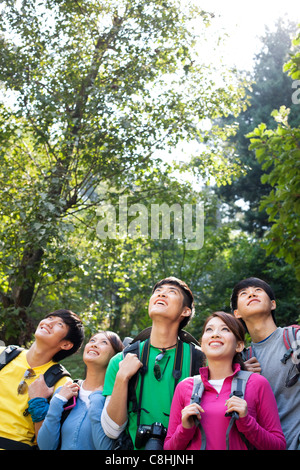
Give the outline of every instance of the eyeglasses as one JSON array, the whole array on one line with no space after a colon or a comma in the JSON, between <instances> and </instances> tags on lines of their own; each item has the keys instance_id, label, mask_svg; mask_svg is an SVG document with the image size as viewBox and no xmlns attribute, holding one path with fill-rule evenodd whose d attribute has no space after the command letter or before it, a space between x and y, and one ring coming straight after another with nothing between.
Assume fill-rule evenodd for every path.
<instances>
[{"instance_id":1,"label":"eyeglasses","mask_svg":"<svg viewBox=\"0 0 300 470\"><path fill-rule=\"evenodd\" d=\"M163 377L165 371L170 358L170 355L168 358L163 371L162 373L161 368L159 362L164 357L165 353L165 351L158 354L155 359L154 371L154 375L156 379L156 380L160 381Z\"/></svg>"},{"instance_id":2,"label":"eyeglasses","mask_svg":"<svg viewBox=\"0 0 300 470\"><path fill-rule=\"evenodd\" d=\"M22 380L18 386L17 392L22 395L25 394L28 388L28 384L26 382L27 379L35 377L36 375L33 369L31 368L30 368L25 371L23 380Z\"/></svg>"},{"instance_id":3,"label":"eyeglasses","mask_svg":"<svg viewBox=\"0 0 300 470\"><path fill-rule=\"evenodd\" d=\"M293 367L289 370L285 385L287 388L291 387L296 384L300 376L300 371L296 365L294 365L294 367ZM297 372L293 375L292 374L296 367Z\"/></svg>"}]
</instances>

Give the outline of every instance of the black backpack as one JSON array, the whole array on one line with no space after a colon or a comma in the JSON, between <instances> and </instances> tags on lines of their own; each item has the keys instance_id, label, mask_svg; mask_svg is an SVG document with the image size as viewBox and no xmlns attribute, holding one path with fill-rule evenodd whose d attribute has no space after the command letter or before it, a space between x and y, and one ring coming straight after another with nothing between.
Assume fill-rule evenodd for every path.
<instances>
[{"instance_id":1,"label":"black backpack","mask_svg":"<svg viewBox=\"0 0 300 470\"><path fill-rule=\"evenodd\" d=\"M191 334L184 330L181 330L178 335L179 339L176 354L173 370L173 376L175 379L175 388L182 374L181 368L182 366L182 352L183 346L182 342L188 343L190 346L190 353L191 359L190 364L190 377L199 374L199 369L205 365L205 355L201 350L200 345L196 339ZM124 341L127 345L123 351L123 357L129 353L136 354L139 359L140 357L140 343L150 338L151 331L152 327L148 327L141 332L134 339L126 337ZM146 358L142 354L141 361L143 363L143 367L129 380L128 401L133 402L133 411L137 411L138 408L136 394L135 392L139 375L140 373L143 377L147 370Z\"/></svg>"},{"instance_id":2,"label":"black backpack","mask_svg":"<svg viewBox=\"0 0 300 470\"><path fill-rule=\"evenodd\" d=\"M56 363L50 367L44 374L45 381L48 387L54 386L62 377L66 376L71 377L70 373L59 363ZM0 355L0 371L10 362L22 352L24 349L14 345L10 345L5 348Z\"/></svg>"},{"instance_id":3,"label":"black backpack","mask_svg":"<svg viewBox=\"0 0 300 470\"><path fill-rule=\"evenodd\" d=\"M138 425L140 418L141 404L143 384L143 380L144 376L147 371L147 351L149 347L149 340L152 327L148 327L136 336L134 339L126 337L122 343L127 345L123 351L123 357L129 353L136 354L143 364L143 365L135 375L129 380L128 389L128 404L132 402L132 411L138 413ZM200 345L196 339L189 333L184 330L181 330L178 335L178 341L176 349L176 354L173 369L173 376L175 380L175 388L181 377L182 373L181 369L182 363L183 342L190 344L190 355L191 359L190 364L190 377L199 374L199 369L204 366L206 361L204 353L201 350ZM131 439L125 430L114 443L113 450L132 450L133 447ZM137 400L136 391L139 375L141 375L141 386L139 400ZM140 343L145 341L145 343L140 359Z\"/></svg>"}]
</instances>

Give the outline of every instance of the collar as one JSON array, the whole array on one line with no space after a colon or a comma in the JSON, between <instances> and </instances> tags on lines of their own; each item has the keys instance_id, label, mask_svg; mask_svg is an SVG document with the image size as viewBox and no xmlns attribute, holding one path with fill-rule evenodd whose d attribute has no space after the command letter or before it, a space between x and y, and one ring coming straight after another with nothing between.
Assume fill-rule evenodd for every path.
<instances>
[{"instance_id":1,"label":"collar","mask_svg":"<svg viewBox=\"0 0 300 470\"><path fill-rule=\"evenodd\" d=\"M203 367L199 369L200 374L203 381L204 382L208 382L209 378L209 368L207 367ZM241 370L240 364L234 363L233 366L233 374L227 377L225 377L225 379L229 377L231 378L237 374L237 372Z\"/></svg>"}]
</instances>

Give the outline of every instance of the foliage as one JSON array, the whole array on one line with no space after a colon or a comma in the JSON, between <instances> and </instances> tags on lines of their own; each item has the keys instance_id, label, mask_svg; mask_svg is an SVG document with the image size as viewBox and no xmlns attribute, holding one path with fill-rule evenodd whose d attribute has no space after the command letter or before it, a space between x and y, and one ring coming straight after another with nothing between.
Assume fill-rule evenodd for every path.
<instances>
[{"instance_id":1,"label":"foliage","mask_svg":"<svg viewBox=\"0 0 300 470\"><path fill-rule=\"evenodd\" d=\"M271 282L280 297L278 318L282 324L296 318L299 307L293 268L271 254L266 256L257 239L241 233L235 219L226 219L216 193L208 186L196 189L195 181L208 182L213 178L219 186L227 185L241 170L232 139L224 150L224 143L236 130L237 116L247 103L244 75L225 70L220 84L220 72L215 72L212 64L202 63L197 54L198 43L204 48L211 16L195 4L183 9L180 0L156 0L82 1L56 0L17 2L8 0L1 3L0 72L2 103L0 107L0 291L0 318L1 340L25 345L31 341L36 322L47 312L62 307L77 311L84 320L87 336L101 328L117 331L121 336L133 335L149 324L147 306L152 287L158 279L172 274L183 279L192 287L196 301L196 317L188 328L199 338L204 317L213 310L229 310L230 291L237 280L254 274ZM166 207L203 204L204 210L204 245L198 250L187 250L187 237L175 238L176 213L170 214L171 236L152 238L140 223L143 210L150 214L152 204ZM99 238L97 228L103 219L103 210L108 207L120 217L119 200L126 197L129 206L136 209L127 219L136 227L135 237L117 232L113 237ZM231 115L231 119L223 127L218 118ZM184 163L179 152L180 145L184 148ZM207 121L213 121L213 126L207 130Z\"/></svg>"},{"instance_id":2,"label":"foliage","mask_svg":"<svg viewBox=\"0 0 300 470\"><path fill-rule=\"evenodd\" d=\"M281 257L294 266L297 277L300 281L300 254L299 250L300 232L300 146L300 127L291 127L288 122L289 110L282 106L279 111L275 110L272 114L278 124L277 129L273 130L267 129L265 124L261 124L248 136L251 140L251 149L255 149L257 159L262 165L263 170L268 171L262 177L262 183L268 183L272 188L269 194L262 199L261 207L266 210L269 216L269 220L272 224L270 229L266 236L265 246L268 254L273 253L280 258ZM300 53L296 52L286 67L294 77L296 69L300 70L298 57ZM294 45L299 45L299 36Z\"/></svg>"},{"instance_id":3,"label":"foliage","mask_svg":"<svg viewBox=\"0 0 300 470\"><path fill-rule=\"evenodd\" d=\"M295 35L296 25L283 19L279 19L275 26L274 31L266 28L264 36L261 38L262 44L261 50L256 54L253 70L251 75L252 89L249 95L249 106L240 113L238 117L221 119L221 124L236 122L236 133L229 137L224 146L224 152L231 151L233 161L240 165L240 173L236 174L231 184L218 188L217 192L228 205L227 210L228 215L232 218L238 217L241 229L253 234L257 237L262 238L265 232L270 226L267 212L260 207L261 198L269 194L272 188L266 181L262 184L261 179L264 172L259 161L255 158L255 151L249 148L249 139L245 136L256 128L262 122L272 129L276 128L276 123L271 115L272 111L285 105L291 109L290 116L290 123L292 127L300 125L299 105L292 103L292 79L282 70L292 46L291 35Z\"/></svg>"},{"instance_id":4,"label":"foliage","mask_svg":"<svg viewBox=\"0 0 300 470\"><path fill-rule=\"evenodd\" d=\"M299 50L296 49L300 44L300 32L298 32L298 34L294 40L293 41L293 46L294 44L296 50L294 50L292 54L291 53L291 58L284 66L284 71L289 73L287 74L291 76L291 78L294 80L300 79L300 54Z\"/></svg>"},{"instance_id":5,"label":"foliage","mask_svg":"<svg viewBox=\"0 0 300 470\"><path fill-rule=\"evenodd\" d=\"M267 130L263 123L249 135L251 142L251 148L255 149L258 160L263 164L262 168L266 170L271 169L267 174L263 175L262 182L270 184L273 188L269 194L262 199L261 207L267 211L272 226L266 235L265 245L268 254L273 253L294 266L297 277L300 281L300 255L299 251L300 233L300 183L299 174L300 150L299 146L300 128L290 128L287 122L287 114L285 108L281 108L280 112L272 112L276 119L281 121L276 130Z\"/></svg>"},{"instance_id":6,"label":"foliage","mask_svg":"<svg viewBox=\"0 0 300 470\"><path fill-rule=\"evenodd\" d=\"M163 196L173 183L169 176L172 166L162 164L166 151L173 152L180 141L191 141L201 136L201 121L231 112L237 114L244 91L239 79L230 74L221 86L215 84L213 71L199 61L195 47L196 41L204 40L211 16L193 4L183 9L177 0L78 1L58 0L16 2L8 0L1 3L0 68L3 102L0 112L2 128L0 135L1 153L0 185L6 189L1 194L0 261L1 337L10 342L25 344L32 339L35 306L47 306L51 298L63 303L65 297L55 289L56 284L75 283L73 289L91 297L91 319L97 302L102 306L107 300L104 289L112 296L127 288L117 267L116 254L122 255L122 248L115 241L92 245L92 233L96 225L96 208L108 198L101 188L104 183L108 185L111 199L117 200L120 194L127 194L138 202L159 194ZM98 249L97 270L102 265L106 268L97 281L103 288L94 296L77 286L94 258ZM213 172L226 179L231 164L220 166L214 153L205 152L197 174ZM116 304L110 300L112 325L118 327ZM86 257L88 247L91 253L89 262L81 260L81 246ZM128 246L128 255L137 248ZM123 283L111 282L114 276Z\"/></svg>"}]
</instances>

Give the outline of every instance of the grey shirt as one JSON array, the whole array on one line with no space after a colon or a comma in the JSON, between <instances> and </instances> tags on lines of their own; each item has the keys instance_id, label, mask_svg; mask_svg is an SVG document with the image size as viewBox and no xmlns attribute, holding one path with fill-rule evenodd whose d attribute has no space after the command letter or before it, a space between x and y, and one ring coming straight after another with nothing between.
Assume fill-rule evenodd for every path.
<instances>
[{"instance_id":1,"label":"grey shirt","mask_svg":"<svg viewBox=\"0 0 300 470\"><path fill-rule=\"evenodd\" d=\"M256 357L261 366L262 370L261 374L268 380L273 390L276 400L282 428L287 444L287 449L292 450L300 450L300 377L294 385L290 387L286 387L286 380L290 371L291 376L297 373L296 367L291 358L284 365L281 361L282 357L287 351L283 338L283 328L278 327L273 334L263 341L258 343L251 343L253 350L252 355Z\"/></svg>"}]
</instances>

